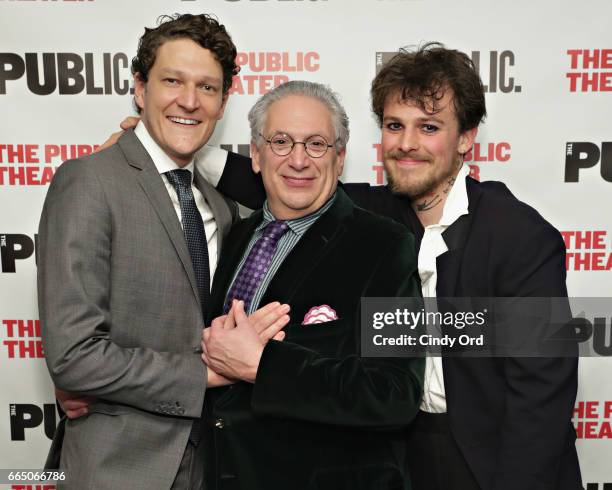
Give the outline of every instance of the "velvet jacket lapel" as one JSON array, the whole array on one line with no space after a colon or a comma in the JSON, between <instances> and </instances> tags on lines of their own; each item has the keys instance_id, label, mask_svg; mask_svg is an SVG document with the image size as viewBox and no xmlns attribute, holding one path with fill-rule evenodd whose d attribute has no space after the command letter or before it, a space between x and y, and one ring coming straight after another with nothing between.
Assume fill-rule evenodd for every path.
<instances>
[{"instance_id":1,"label":"velvet jacket lapel","mask_svg":"<svg viewBox=\"0 0 612 490\"><path fill-rule=\"evenodd\" d=\"M345 231L343 220L352 215L354 205L342 190L338 189L335 201L332 205L306 232L286 258L270 283L261 301L262 306L271 301L280 301L284 303L290 303L300 284L333 246Z\"/></svg>"},{"instance_id":2,"label":"velvet jacket lapel","mask_svg":"<svg viewBox=\"0 0 612 490\"><path fill-rule=\"evenodd\" d=\"M124 154L129 165L140 170L136 178L157 214L173 245L182 263L185 272L190 282L196 301L200 302L194 270L181 226L163 181L151 158L142 145L132 130L128 130L119 140L118 144Z\"/></svg>"}]
</instances>

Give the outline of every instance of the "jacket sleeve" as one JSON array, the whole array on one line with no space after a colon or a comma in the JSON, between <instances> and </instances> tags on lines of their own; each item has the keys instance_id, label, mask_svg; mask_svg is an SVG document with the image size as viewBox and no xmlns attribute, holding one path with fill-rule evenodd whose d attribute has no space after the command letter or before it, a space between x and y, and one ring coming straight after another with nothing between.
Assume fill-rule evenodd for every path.
<instances>
[{"instance_id":1,"label":"jacket sleeve","mask_svg":"<svg viewBox=\"0 0 612 490\"><path fill-rule=\"evenodd\" d=\"M326 357L294 343L270 341L264 349L253 391L252 405L255 412L267 415L344 426L371 427L395 427L409 424L418 411L423 385L424 359L408 358L368 358L352 355L342 358ZM363 291L363 296L420 296L415 263L413 237L407 233L381 251L379 261L375 271ZM357 332L361 326L355 325Z\"/></svg>"},{"instance_id":2,"label":"jacket sleeve","mask_svg":"<svg viewBox=\"0 0 612 490\"><path fill-rule=\"evenodd\" d=\"M556 480L564 452L574 450L575 437L571 421L577 388L577 357L535 358L517 358L505 358L503 364L506 383L505 417L500 428L501 441L493 488L497 490L509 490L519 488L528 490L556 489ZM549 225L540 223L533 224L515 236L513 250L506 250L503 264L497 272L498 296L541 297L566 297L565 276L565 248L560 234Z\"/></svg>"},{"instance_id":3,"label":"jacket sleeve","mask_svg":"<svg viewBox=\"0 0 612 490\"><path fill-rule=\"evenodd\" d=\"M242 205L253 210L262 208L266 198L266 196L261 175L253 172L250 158L231 152L227 152L227 158L221 172L221 174L216 186L218 191Z\"/></svg>"},{"instance_id":4,"label":"jacket sleeve","mask_svg":"<svg viewBox=\"0 0 612 490\"><path fill-rule=\"evenodd\" d=\"M111 294L131 294L127 291L111 290L111 251L113 236L113 221L104 191L90 163L76 160L64 163L54 177L45 202L39 228L38 290L42 337L46 360L53 381L58 388L153 412L177 416L200 417L206 383L206 371L199 355L194 353L162 352L138 346L124 347L112 341L111 330L119 327L127 330L127 326L114 326L110 308ZM167 326L152 326L151 332L159 331Z\"/></svg>"}]
</instances>

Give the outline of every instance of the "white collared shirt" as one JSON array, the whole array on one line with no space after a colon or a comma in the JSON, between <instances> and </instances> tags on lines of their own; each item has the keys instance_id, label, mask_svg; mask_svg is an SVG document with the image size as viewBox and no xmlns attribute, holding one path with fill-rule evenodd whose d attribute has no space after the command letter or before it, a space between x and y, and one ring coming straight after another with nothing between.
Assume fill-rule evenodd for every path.
<instances>
[{"instance_id":1,"label":"white collared shirt","mask_svg":"<svg viewBox=\"0 0 612 490\"><path fill-rule=\"evenodd\" d=\"M436 297L437 281L436 258L449 250L442 236L443 232L460 217L468 213L468 199L466 185L466 178L469 174L469 169L465 164L460 170L445 202L442 216L439 223L425 227L418 258L418 266L422 287L423 297ZM442 361L442 356L427 356L426 361L424 383L424 394L420 409L432 413L443 413L447 412Z\"/></svg>"},{"instance_id":2,"label":"white collared shirt","mask_svg":"<svg viewBox=\"0 0 612 490\"><path fill-rule=\"evenodd\" d=\"M210 273L210 283L212 286L212 279L216 268L218 256L217 225L210 207L202 194L194 184L193 174L196 163L193 159L187 166L179 167L159 146L150 135L144 124L140 121L137 125L134 131L136 135L146 149L162 178L168 192L180 223L182 217L180 205L177 193L174 187L168 180L164 173L165 172L182 168L190 171L192 176L192 190L196 205L201 215L207 239Z\"/></svg>"}]
</instances>

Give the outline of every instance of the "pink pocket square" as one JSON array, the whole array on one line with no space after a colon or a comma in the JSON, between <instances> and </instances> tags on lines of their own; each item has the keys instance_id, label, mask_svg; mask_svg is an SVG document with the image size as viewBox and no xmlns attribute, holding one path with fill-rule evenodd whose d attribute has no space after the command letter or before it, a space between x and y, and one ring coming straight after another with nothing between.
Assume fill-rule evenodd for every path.
<instances>
[{"instance_id":1,"label":"pink pocket square","mask_svg":"<svg viewBox=\"0 0 612 490\"><path fill-rule=\"evenodd\" d=\"M337 320L338 318L336 311L328 305L323 305L312 307L306 314L302 322L302 325L308 325L327 322L330 321Z\"/></svg>"}]
</instances>

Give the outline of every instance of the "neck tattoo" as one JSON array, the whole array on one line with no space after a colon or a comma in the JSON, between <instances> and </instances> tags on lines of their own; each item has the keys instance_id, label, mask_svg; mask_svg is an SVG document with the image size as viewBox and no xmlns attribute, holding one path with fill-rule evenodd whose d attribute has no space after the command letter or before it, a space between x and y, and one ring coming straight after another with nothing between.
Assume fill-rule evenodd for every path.
<instances>
[{"instance_id":1,"label":"neck tattoo","mask_svg":"<svg viewBox=\"0 0 612 490\"><path fill-rule=\"evenodd\" d=\"M421 212L430 210L442 202L442 199L439 194L436 194L435 196L431 198L432 199L428 201L426 197L421 203L416 203L416 208L417 212Z\"/></svg>"},{"instance_id":2,"label":"neck tattoo","mask_svg":"<svg viewBox=\"0 0 612 490\"><path fill-rule=\"evenodd\" d=\"M444 194L448 194L456 180L456 177L451 177L447 182L447 186L443 191Z\"/></svg>"},{"instance_id":3,"label":"neck tattoo","mask_svg":"<svg viewBox=\"0 0 612 490\"><path fill-rule=\"evenodd\" d=\"M428 211L432 209L441 203L446 198L456 180L456 177L451 177L447 182L446 187L441 191L444 195L444 199L439 193L429 199L425 198L422 202L416 204L416 208L417 212L421 212Z\"/></svg>"}]
</instances>

